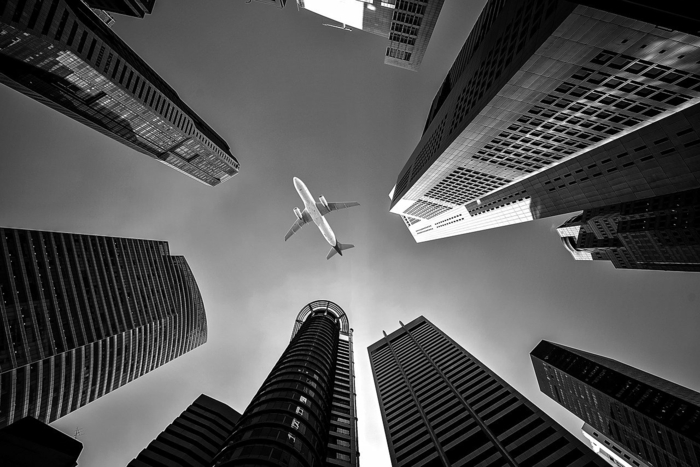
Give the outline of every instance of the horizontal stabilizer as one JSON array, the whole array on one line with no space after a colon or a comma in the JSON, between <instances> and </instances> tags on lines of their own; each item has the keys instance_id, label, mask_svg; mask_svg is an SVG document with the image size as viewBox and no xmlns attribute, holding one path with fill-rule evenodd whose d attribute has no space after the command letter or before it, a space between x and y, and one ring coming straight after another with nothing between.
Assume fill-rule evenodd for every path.
<instances>
[{"instance_id":1,"label":"horizontal stabilizer","mask_svg":"<svg viewBox=\"0 0 700 467\"><path fill-rule=\"evenodd\" d=\"M334 256L337 252L338 253L342 256L342 251L352 248L354 248L354 244L344 244L337 242L336 241L336 246L332 248L329 252L327 256L327 260Z\"/></svg>"}]
</instances>

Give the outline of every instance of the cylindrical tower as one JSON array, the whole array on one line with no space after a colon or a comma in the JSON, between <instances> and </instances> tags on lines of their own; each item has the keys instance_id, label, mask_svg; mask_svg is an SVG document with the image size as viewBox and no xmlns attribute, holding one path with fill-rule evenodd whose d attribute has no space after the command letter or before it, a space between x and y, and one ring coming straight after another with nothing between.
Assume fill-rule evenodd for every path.
<instances>
[{"instance_id":1,"label":"cylindrical tower","mask_svg":"<svg viewBox=\"0 0 700 467\"><path fill-rule=\"evenodd\" d=\"M322 466L332 459L334 465L357 466L357 444L354 387L351 351L351 332L346 315L340 307L330 301L316 301L305 306L298 315L289 345L242 416L234 431L215 460L214 465L223 467L244 466Z\"/></svg>"}]
</instances>

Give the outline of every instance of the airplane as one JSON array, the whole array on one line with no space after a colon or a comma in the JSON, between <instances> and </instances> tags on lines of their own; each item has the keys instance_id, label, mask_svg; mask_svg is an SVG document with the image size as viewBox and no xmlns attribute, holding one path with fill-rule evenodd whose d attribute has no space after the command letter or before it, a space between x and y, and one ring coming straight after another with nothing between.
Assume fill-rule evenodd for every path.
<instances>
[{"instance_id":1,"label":"airplane","mask_svg":"<svg viewBox=\"0 0 700 467\"><path fill-rule=\"evenodd\" d=\"M285 236L285 242L306 224L313 221L316 224L326 240L332 247L327 256L327 260L337 254L343 255L342 251L355 247L351 244L343 244L338 242L334 233L324 216L330 212L359 205L357 202L343 203L331 203L327 202L323 195L319 197L319 202L315 202L306 185L299 178L294 177L293 182L296 189L304 204L305 208L302 212L297 206L293 210L297 219Z\"/></svg>"}]
</instances>

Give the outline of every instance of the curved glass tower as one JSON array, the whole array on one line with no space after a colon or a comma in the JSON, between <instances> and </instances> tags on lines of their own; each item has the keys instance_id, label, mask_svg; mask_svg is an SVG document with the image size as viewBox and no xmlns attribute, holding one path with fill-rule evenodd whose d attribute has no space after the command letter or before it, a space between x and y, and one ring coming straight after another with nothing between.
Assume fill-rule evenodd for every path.
<instances>
[{"instance_id":1,"label":"curved glass tower","mask_svg":"<svg viewBox=\"0 0 700 467\"><path fill-rule=\"evenodd\" d=\"M170 255L167 242L135 239L16 229L0 228L0 379L0 428L28 415L48 424L206 342L207 328L204 305L193 275L184 257Z\"/></svg>"},{"instance_id":2,"label":"curved glass tower","mask_svg":"<svg viewBox=\"0 0 700 467\"><path fill-rule=\"evenodd\" d=\"M346 314L337 304L326 300L309 303L298 314L289 345L242 416L237 427L217 457L214 465L224 467L260 465L271 466L318 466L322 465L359 466L358 456L352 334Z\"/></svg>"}]
</instances>

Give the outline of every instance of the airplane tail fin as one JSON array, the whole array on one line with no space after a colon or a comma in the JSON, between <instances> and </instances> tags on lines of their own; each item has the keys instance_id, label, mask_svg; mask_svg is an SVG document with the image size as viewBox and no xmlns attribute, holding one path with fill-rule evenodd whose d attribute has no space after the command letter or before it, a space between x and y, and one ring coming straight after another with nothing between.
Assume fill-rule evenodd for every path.
<instances>
[{"instance_id":1,"label":"airplane tail fin","mask_svg":"<svg viewBox=\"0 0 700 467\"><path fill-rule=\"evenodd\" d=\"M352 248L354 248L354 244L343 244L339 242L337 242L335 247L331 248L327 256L327 260L334 256L337 253L341 255L342 257L342 251Z\"/></svg>"}]
</instances>

